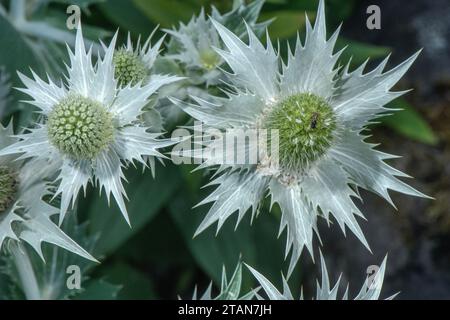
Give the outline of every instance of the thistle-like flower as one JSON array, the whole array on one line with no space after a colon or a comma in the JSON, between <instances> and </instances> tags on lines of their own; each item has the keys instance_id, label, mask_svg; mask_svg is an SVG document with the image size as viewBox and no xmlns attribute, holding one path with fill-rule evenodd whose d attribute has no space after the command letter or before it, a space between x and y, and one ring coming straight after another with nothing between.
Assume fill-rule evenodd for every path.
<instances>
[{"instance_id":1,"label":"thistle-like flower","mask_svg":"<svg viewBox=\"0 0 450 320\"><path fill-rule=\"evenodd\" d=\"M151 44L151 40L156 30L156 28L143 44L141 44L140 37L134 47L129 33L128 35L127 44L115 51L113 59L115 70L115 77L121 86L131 85L133 86L140 82L148 83L151 70L160 50L161 45L164 41L164 37L160 38L156 44L152 46Z\"/></svg>"},{"instance_id":2,"label":"thistle-like flower","mask_svg":"<svg viewBox=\"0 0 450 320\"><path fill-rule=\"evenodd\" d=\"M188 76L191 82L198 84L203 83L207 85L213 85L218 84L222 74L218 68L224 64L224 60L213 48L223 48L217 31L212 24L212 20L206 17L203 8L198 16L193 16L187 25L180 23L179 29L169 30L164 30L172 36L168 46L168 54L165 56L180 62L185 70L184 74ZM246 36L244 20L258 34L262 33L269 22L256 23L258 17L265 0L256 0L247 5L242 1L237 1L231 11L223 15L212 5L211 17L215 20L220 22L242 37Z\"/></svg>"},{"instance_id":3,"label":"thistle-like flower","mask_svg":"<svg viewBox=\"0 0 450 320\"><path fill-rule=\"evenodd\" d=\"M11 100L9 95L11 90L10 76L9 75L2 66L0 69L0 119L2 119L6 112L7 107Z\"/></svg>"},{"instance_id":4,"label":"thistle-like flower","mask_svg":"<svg viewBox=\"0 0 450 320\"><path fill-rule=\"evenodd\" d=\"M363 73L366 64L349 73L349 63L340 71L336 65L341 52L333 53L339 29L327 40L326 34L324 2L320 0L314 29L307 18L305 45L298 38L294 53L289 49L287 64L280 58L270 42L264 47L252 30L247 28L249 43L245 43L237 36L218 22L212 21L228 50L216 50L228 64L232 71L229 75L231 90L226 98L213 97L209 100L194 98L196 103L188 104L173 100L194 118L201 121L209 128L226 131L254 129L258 132L275 132L272 139L259 141L257 163L242 165L231 163L220 163L221 154L216 152L214 158L206 158L203 167L221 164L219 171L223 173L209 184L219 186L201 204L214 203L207 215L197 230L198 234L217 221L219 230L227 218L238 210L238 224L246 212L251 209L252 217L257 213L261 203L267 193L271 194L272 204L277 203L282 211L280 233L287 228L286 256L292 251L288 275L290 275L305 245L312 256L313 229L317 234L317 217L321 216L330 224L330 213L344 233L347 226L368 249L368 244L355 216L364 217L351 198L359 198L358 188L363 188L379 195L393 205L387 189L414 196L427 197L397 178L408 176L390 166L383 161L396 157L373 149L375 145L365 142L366 137L361 133L371 121L388 110L384 105L405 93L389 91L415 61L417 53L390 71L384 71L388 58L371 72ZM263 148L264 144L275 146L273 153L271 148ZM203 152L211 156L215 152ZM238 145L238 149L248 148ZM217 146L217 140L211 144Z\"/></svg>"},{"instance_id":5,"label":"thistle-like flower","mask_svg":"<svg viewBox=\"0 0 450 320\"><path fill-rule=\"evenodd\" d=\"M0 156L0 249L6 247L7 241L23 241L27 243L44 259L42 252L42 242L54 244L92 261L96 261L93 257L62 231L56 224L52 222L51 217L59 213L58 209L48 204L44 198L51 196L50 185L44 179L48 173L44 161L28 162L21 160L15 160L14 156ZM0 125L0 151L17 141L13 137L12 123L5 128Z\"/></svg>"},{"instance_id":6,"label":"thistle-like flower","mask_svg":"<svg viewBox=\"0 0 450 320\"><path fill-rule=\"evenodd\" d=\"M380 295L384 279L387 256L385 258L373 277L367 277L362 286L359 292L353 300L378 300ZM259 283L269 299L272 300L295 300L286 279L283 276L283 294L265 277L260 273L251 267L247 265L248 268ZM321 253L321 285L317 280L316 295L315 300L337 300L341 278L340 276L333 288L330 284L330 280L324 258ZM346 290L342 297L342 300L348 300L348 290L349 286L347 285ZM389 297L385 300L392 300L397 294ZM303 289L300 299L304 300Z\"/></svg>"},{"instance_id":7,"label":"thistle-like flower","mask_svg":"<svg viewBox=\"0 0 450 320\"><path fill-rule=\"evenodd\" d=\"M85 192L88 182L99 184L100 190L105 190L109 202L112 193L127 223L129 220L124 200L126 194L121 180L125 178L122 169L135 160L145 165L147 157L163 157L158 149L172 144L171 140L159 140L160 133L149 133L146 126L141 126L138 120L143 108L148 102L151 95L162 86L180 79L172 76L155 76L146 84L139 82L135 85L119 86L114 76L114 52L117 34L113 38L108 47L104 47L104 55L93 65L91 50L86 51L80 26L77 32L74 53L69 48L70 64L68 70L67 83L56 84L52 80L44 81L33 72L34 79L18 74L27 88L19 89L34 99L30 103L40 109L40 113L45 116L46 121L35 128L31 128L29 133L18 136L19 141L0 152L4 155L9 154L22 153L21 158L29 158L33 161L50 159L55 171L59 172L57 179L59 185L55 196L61 195L61 209L59 219L61 224L69 207L74 205L81 187Z\"/></svg>"}]
</instances>

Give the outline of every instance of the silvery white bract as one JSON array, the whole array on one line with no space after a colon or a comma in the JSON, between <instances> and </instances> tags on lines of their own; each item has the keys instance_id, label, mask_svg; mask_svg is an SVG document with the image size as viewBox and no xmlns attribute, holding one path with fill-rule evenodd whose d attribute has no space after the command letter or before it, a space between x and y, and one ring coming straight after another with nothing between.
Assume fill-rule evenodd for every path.
<instances>
[{"instance_id":1,"label":"silvery white bract","mask_svg":"<svg viewBox=\"0 0 450 320\"><path fill-rule=\"evenodd\" d=\"M351 198L359 198L357 188L363 188L378 194L393 205L387 189L414 196L427 197L396 178L408 176L383 162L396 157L373 149L375 145L366 143L361 133L372 120L388 110L382 106L405 93L389 91L405 73L417 57L418 52L398 66L388 71L384 71L387 59L372 71L363 74L365 64L349 73L349 64L340 72L336 65L341 52L333 53L339 29L327 40L326 34L324 2L320 1L314 29L307 19L305 45L298 38L294 52L289 51L287 64L283 62L270 42L264 47L252 30L248 27L249 44L244 43L240 38L218 22L212 21L228 50L217 50L233 71L229 75L231 91L226 98L212 97L207 100L193 97L196 103L188 104L173 100L194 118L201 121L206 127L229 132L240 129L275 129L279 134L279 162L273 161L270 153L259 155L257 165L222 164L218 170L224 173L210 183L218 188L199 204L214 203L195 234L218 222L219 230L227 218L237 211L239 223L247 211L251 210L253 219L267 193L271 194L272 204L277 203L282 211L280 234L287 228L286 256L292 251L288 275L290 275L305 245L312 256L313 231L317 232L317 217L321 216L330 224L330 213L344 233L347 226L368 249L368 244L355 216L364 217ZM215 166L223 155L218 152L213 159L206 158L201 167Z\"/></svg>"},{"instance_id":2,"label":"silvery white bract","mask_svg":"<svg viewBox=\"0 0 450 320\"><path fill-rule=\"evenodd\" d=\"M113 59L115 70L115 76L121 86L125 86L129 84L134 85L141 81L145 84L151 81L151 77L156 74L153 68L155 62L160 52L162 44L164 40L164 36L159 39L153 46L151 41L157 29L153 31L144 43L141 43L141 37L139 36L137 41L134 45L128 32L127 43L115 51ZM141 115L141 119L149 128L153 132L160 132L164 130L163 125L163 119L159 111L154 108L158 101L158 97L156 97L142 110L144 111ZM150 165L153 173L155 164L153 158L149 158ZM164 90L158 93L159 96L164 97L165 93Z\"/></svg>"},{"instance_id":3,"label":"silvery white bract","mask_svg":"<svg viewBox=\"0 0 450 320\"><path fill-rule=\"evenodd\" d=\"M384 278L387 257L386 256L381 265L372 278L368 276L365 280L359 292L353 300L378 300L381 292ZM291 290L285 278L283 276L283 294L266 278L260 273L251 267L247 265L248 268L252 273L270 300L294 300ZM341 275L334 286L330 286L330 280L323 256L321 255L321 284L317 281L316 295L315 300L338 300L338 292L340 284ZM341 300L348 300L348 290L349 286L347 285L345 292L342 297ZM386 299L386 300L390 300L394 298L398 294L396 294ZM304 300L303 289L300 299ZM262 298L259 295L258 298Z\"/></svg>"},{"instance_id":4,"label":"silvery white bract","mask_svg":"<svg viewBox=\"0 0 450 320\"><path fill-rule=\"evenodd\" d=\"M217 297L213 298L212 295L212 282L209 286L205 292L199 298L198 296L197 287L195 287L193 295L191 300L251 300L255 297L258 290L257 289L249 291L247 294L241 295L242 277L242 262L239 261L234 272L232 276L228 281L227 277L225 267L223 267L221 285L220 292Z\"/></svg>"},{"instance_id":5,"label":"silvery white bract","mask_svg":"<svg viewBox=\"0 0 450 320\"><path fill-rule=\"evenodd\" d=\"M165 37L160 38L155 45L152 46L151 40L156 30L156 28L142 45L141 38L139 37L135 45L132 43L130 33L128 33L127 42L123 47L116 50L113 60L115 67L115 73L116 77L122 85L127 85L130 83L135 84L141 81L144 83L148 82L148 78L154 63L160 51L160 48Z\"/></svg>"},{"instance_id":6,"label":"silvery white bract","mask_svg":"<svg viewBox=\"0 0 450 320\"><path fill-rule=\"evenodd\" d=\"M169 30L164 30L172 36L168 46L168 53L165 58L173 59L181 63L185 67L184 74L189 76L191 81L195 84L199 84L214 85L218 84L222 74L218 68L224 63L224 59L213 49L222 47L218 32L214 27L210 18L206 18L204 8L199 15L192 18L187 25L180 23L179 29ZM270 22L256 23L258 17L265 0L257 0L252 2L247 5L241 0L235 2L231 11L223 15L212 5L211 17L215 20L221 22L237 34L243 37L246 37L244 20L256 33L260 34Z\"/></svg>"},{"instance_id":7,"label":"silvery white bract","mask_svg":"<svg viewBox=\"0 0 450 320\"><path fill-rule=\"evenodd\" d=\"M2 66L2 68L0 68L0 119L5 115L7 108L8 104L12 101L11 100L9 95L11 90L10 77L8 73L7 74L5 70Z\"/></svg>"},{"instance_id":8,"label":"silvery white bract","mask_svg":"<svg viewBox=\"0 0 450 320\"><path fill-rule=\"evenodd\" d=\"M98 184L100 191L104 190L109 200L112 193L127 223L129 220L124 200L127 197L122 182L124 175L122 169L135 161L146 163L146 157L163 157L158 149L172 144L171 140L158 140L159 133L149 133L146 127L140 125L137 120L150 98L160 87L178 80L180 78L168 76L155 76L145 85L140 82L135 85L119 86L114 76L113 58L117 34L113 38L102 57L93 65L91 50L86 51L80 26L77 32L74 53L69 48L70 64L68 68L67 83L58 84L49 79L46 83L33 72L34 79L18 74L27 88L19 89L33 98L29 103L37 107L47 120L44 124L31 128L27 134L18 135L20 141L4 149L0 155L21 153L21 159L30 158L35 161L51 159L54 170L60 173L55 181L59 184L55 196L61 195L61 207L59 219L61 224L69 207L74 205L81 188L85 193L88 182Z\"/></svg>"},{"instance_id":9,"label":"silvery white bract","mask_svg":"<svg viewBox=\"0 0 450 320\"><path fill-rule=\"evenodd\" d=\"M40 160L33 162L25 162L22 160L16 160L14 156L0 156L0 167L2 184L0 187L0 201L1 205L0 216L0 249L7 247L8 241L23 241L29 244L39 255L43 260L42 247L42 243L45 242L53 244L72 252L92 261L96 261L93 257L76 243L59 228L56 224L52 222L51 217L59 213L58 209L48 204L43 198L51 195L49 184L44 181L48 173L44 161ZM5 128L0 125L0 151L17 141L13 136L12 123ZM8 178L13 178L14 190L8 197L5 193L8 183ZM6 195L9 200L6 206L3 206ZM9 176L5 176L5 172L9 172Z\"/></svg>"}]
</instances>

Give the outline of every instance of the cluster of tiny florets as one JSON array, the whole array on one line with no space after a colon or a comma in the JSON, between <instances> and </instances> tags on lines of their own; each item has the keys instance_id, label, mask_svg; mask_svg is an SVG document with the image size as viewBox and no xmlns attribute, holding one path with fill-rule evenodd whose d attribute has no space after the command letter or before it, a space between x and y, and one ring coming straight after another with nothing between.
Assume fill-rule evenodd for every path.
<instances>
[{"instance_id":1,"label":"cluster of tiny florets","mask_svg":"<svg viewBox=\"0 0 450 320\"><path fill-rule=\"evenodd\" d=\"M113 139L113 135L114 129L112 115L99 103L91 99L78 95L70 95L58 103L51 112L48 117L48 133L51 143L56 147L64 154L72 158L80 160L87 160L95 158L98 154L109 146Z\"/></svg>"},{"instance_id":2,"label":"cluster of tiny florets","mask_svg":"<svg viewBox=\"0 0 450 320\"><path fill-rule=\"evenodd\" d=\"M205 49L207 50L202 50L200 53L200 60L202 64L203 67L207 70L211 70L216 68L220 63L220 57L214 50L210 49Z\"/></svg>"},{"instance_id":3,"label":"cluster of tiny florets","mask_svg":"<svg viewBox=\"0 0 450 320\"><path fill-rule=\"evenodd\" d=\"M11 206L15 199L15 196L17 192L18 184L17 177L13 170L5 166L0 166L0 214L4 212Z\"/></svg>"},{"instance_id":4,"label":"cluster of tiny florets","mask_svg":"<svg viewBox=\"0 0 450 320\"><path fill-rule=\"evenodd\" d=\"M114 54L113 61L115 68L115 78L118 79L120 85L125 86L129 84L134 85L141 81L145 80L148 74L148 70L144 62L134 52L123 49L118 49Z\"/></svg>"},{"instance_id":5,"label":"cluster of tiny florets","mask_svg":"<svg viewBox=\"0 0 450 320\"><path fill-rule=\"evenodd\" d=\"M280 169L286 173L296 173L300 172L310 164L324 154L331 144L333 139L333 134L336 127L336 120L332 109L325 100L315 95L306 93L290 96L271 109L263 121L263 128L270 130L277 130L278 134L278 161Z\"/></svg>"}]
</instances>

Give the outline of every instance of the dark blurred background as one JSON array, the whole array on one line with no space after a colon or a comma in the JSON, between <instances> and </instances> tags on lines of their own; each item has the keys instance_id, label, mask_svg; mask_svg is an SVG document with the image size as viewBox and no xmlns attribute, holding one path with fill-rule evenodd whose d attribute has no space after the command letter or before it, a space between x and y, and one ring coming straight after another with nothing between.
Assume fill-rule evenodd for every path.
<instances>
[{"instance_id":1,"label":"dark blurred background","mask_svg":"<svg viewBox=\"0 0 450 320\"><path fill-rule=\"evenodd\" d=\"M366 267L381 263L385 253L389 254L382 298L400 291L399 299L450 299L450 147L450 2L446 0L383 0L326 0L329 34L343 21L342 37L337 46L349 45L342 61L352 56L354 67L370 56L369 69L393 52L388 67L392 67L422 48L422 54L398 86L398 90L415 89L390 105L404 110L372 127L372 141L381 142L380 150L403 156L389 163L414 177L410 184L432 197L434 201L392 194L397 210L375 195L362 191L364 202L361 207L367 218L361 224L374 254L370 254L350 232L345 239L338 227L329 228L323 221L319 226L323 242L322 248L333 284L343 272L344 283L350 281L350 297L360 288L366 276ZM90 277L105 279L112 283L123 285L119 299L174 299L178 296L189 298L196 284L204 291L211 280L219 286L223 264L230 276L240 256L280 287L281 283L280 269L286 272L288 261L284 262L285 234L278 239L279 212L268 213L266 208L250 227L250 215L246 216L235 232L235 217L231 218L216 237L212 227L195 239L191 237L209 206L190 209L212 189L199 189L209 178L202 172L189 173L194 167L167 164L157 166L155 181L147 170L142 177L140 169L126 172L128 181L127 192L131 200L128 206L133 227L129 229L115 207L108 208L105 200L92 191L79 207L83 220L89 220L89 231L94 234L101 232L95 254L104 257L103 263L91 270ZM83 7L83 22L93 27L91 39L119 29L123 40L129 30L135 40L139 34L147 37L157 24L166 29L177 25L179 21L187 22L203 6L208 10L213 3L222 12L229 11L232 0L131 0L88 1L78 1ZM272 39L281 39L281 49L286 52L285 41L294 42L297 29L304 33L305 11L313 18L318 4L317 0L267 0L260 19L277 18L269 29ZM298 295L302 284L306 298L315 294L315 280L319 273L319 265L314 265L309 255L304 252L290 282ZM381 30L370 30L366 27L367 7L375 4L381 8ZM45 15L51 16L53 11L64 15L66 5L77 1L58 0ZM31 59L9 67L26 72ZM254 285L248 272L244 270L244 288Z\"/></svg>"}]
</instances>

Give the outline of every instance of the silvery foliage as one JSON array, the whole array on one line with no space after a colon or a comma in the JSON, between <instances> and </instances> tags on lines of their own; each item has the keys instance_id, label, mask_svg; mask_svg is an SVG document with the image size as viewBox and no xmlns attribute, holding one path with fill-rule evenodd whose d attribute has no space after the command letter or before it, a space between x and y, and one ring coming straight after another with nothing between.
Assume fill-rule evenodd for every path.
<instances>
[{"instance_id":1,"label":"silvery foliage","mask_svg":"<svg viewBox=\"0 0 450 320\"><path fill-rule=\"evenodd\" d=\"M86 51L82 33L81 26L78 27L76 38L75 48L73 52L68 48L71 65L67 67L67 83L62 82L58 84L50 79L46 82L32 71L33 79L19 73L21 79L25 86L21 91L33 98L29 103L38 108L40 113L46 117L60 101L72 94L79 95L97 102L104 106L112 116L115 124L113 142L94 159L90 160L75 160L64 155L50 142L48 137L46 123L41 124L29 129L29 133L17 135L19 141L1 151L0 155L21 154L20 159L29 159L33 162L40 161L48 161L54 172L59 172L55 182L58 186L54 197L61 195L61 206L59 220L61 224L69 208L74 206L78 195L81 189L86 190L88 183L97 184L100 190L104 190L109 203L111 193L115 199L125 220L130 223L124 200L127 196L121 180L124 180L123 168L136 161L146 165L148 157L164 157L157 149L174 144L170 139L157 139L162 133L150 133L147 128L138 121L143 109L148 103L151 96L161 87L179 80L176 76L155 76L146 84L138 83L134 86L119 87L114 76L114 68L112 61L117 37L116 33L100 59L94 64L92 60L92 49Z\"/></svg>"},{"instance_id":2,"label":"silvery foliage","mask_svg":"<svg viewBox=\"0 0 450 320\"><path fill-rule=\"evenodd\" d=\"M321 253L320 255L321 261L321 284L317 279L316 284L316 293L315 300L338 300L336 299L348 300L348 294L349 286L347 285L344 294L339 298L338 293L341 281L341 275L333 287L330 283L330 280L325 261ZM368 276L365 280L358 294L352 300L377 300L379 299L383 283L385 272L387 258L386 256L376 273L372 278ZM282 278L283 284L283 291L282 293L264 276L253 268L247 265L247 267L251 272L262 288L270 300L294 300L294 298L288 283L285 277ZM385 299L389 300L393 299L397 294ZM304 300L302 289L300 300ZM259 300L263 298L258 295Z\"/></svg>"},{"instance_id":3,"label":"silvery foliage","mask_svg":"<svg viewBox=\"0 0 450 320\"><path fill-rule=\"evenodd\" d=\"M261 203L267 194L271 195L272 205L277 203L282 211L280 234L287 229L286 258L292 248L292 254L288 272L289 276L300 256L304 245L313 256L313 233L318 235L317 218L321 217L331 224L330 213L345 235L346 227L370 250L356 217L365 218L352 199L360 199L358 188L362 188L378 194L393 205L388 189L414 196L427 197L396 177L410 177L388 165L385 161L397 157L374 149L376 145L365 142L366 137L361 133L369 124L389 110L383 106L406 92L390 91L417 58L417 53L393 69L384 71L388 58L381 62L374 70L364 73L366 63L349 73L350 62L341 70L336 65L342 51L334 53L334 47L338 37L339 29L327 40L326 31L324 1L320 0L314 29L306 19L306 37L304 45L298 36L294 51L289 49L287 63L282 60L268 40L266 48L251 29L247 26L248 44L242 41L239 37L217 21L212 21L227 49L215 49L227 63L233 72L227 73L231 90L225 98L211 96L207 99L192 97L195 103L188 103L175 99L171 100L191 116L204 124L204 130L213 129L231 132L241 129L257 129L259 120L267 109L276 108L278 103L295 94L310 93L322 98L332 107L337 119L337 134L327 152L308 167L299 180L286 184L282 182L270 171L265 171L252 164L247 165L221 164L214 178L209 185L218 187L198 205L214 203L195 233L199 234L217 221L219 230L225 222L234 212L238 212L237 225L247 212L251 210L252 220L258 214ZM200 168L217 168L217 163L223 162L224 155L215 148L214 152L199 152L206 157ZM216 140L206 145L212 149L220 142Z\"/></svg>"},{"instance_id":4,"label":"silvery foliage","mask_svg":"<svg viewBox=\"0 0 450 320\"><path fill-rule=\"evenodd\" d=\"M226 272L225 267L223 267L221 284L220 293L216 297L212 298L212 282L209 286L205 292L199 297L197 290L197 286L195 287L194 292L192 296L192 300L252 300L256 296L258 289L254 289L247 293L242 295L241 291L242 281L242 263L243 262L239 261L234 272L232 276L228 281Z\"/></svg>"},{"instance_id":5,"label":"silvery foliage","mask_svg":"<svg viewBox=\"0 0 450 320\"><path fill-rule=\"evenodd\" d=\"M196 96L208 99L208 92L217 93L225 77L220 70L225 64L224 60L213 48L223 48L223 43L212 23L212 19L219 21L244 39L247 37L246 28L246 22L258 36L262 34L271 21L257 22L258 17L265 0L256 0L247 4L242 0L234 0L232 11L222 14L212 5L211 18L207 16L203 8L198 16L194 16L187 24L182 23L176 28L163 30L170 36L167 46L167 52L156 61L155 72L175 74L186 78L163 89L162 95L175 97L181 100L189 100L189 96ZM156 108L160 111L168 126L174 123L178 123L183 120L183 115L178 108L174 108L172 103L166 100L160 100ZM204 57L210 62L205 65Z\"/></svg>"},{"instance_id":6,"label":"silvery foliage","mask_svg":"<svg viewBox=\"0 0 450 320\"><path fill-rule=\"evenodd\" d=\"M27 162L15 156L9 155L4 156L0 156L0 166L7 166L14 170L17 174L18 186L14 202L0 217L0 249L7 250L11 242L24 242L29 244L44 261L42 242L50 243L65 249L89 260L96 261L90 254L61 230L59 226L50 219L59 213L59 209L47 203L44 198L52 194L50 184L44 180L49 174L48 168L44 160L40 160L33 162ZM6 127L0 126L0 151L15 143L18 139L13 136L12 122Z\"/></svg>"},{"instance_id":7,"label":"silvery foliage","mask_svg":"<svg viewBox=\"0 0 450 320\"><path fill-rule=\"evenodd\" d=\"M123 45L123 49L133 54L143 62L148 70L148 78L142 81L144 83L151 81L151 77L158 77L161 75L154 73L154 65L158 58L161 51L161 47L166 36L161 37L155 44L152 44L152 40L157 29L155 28L147 39L142 43L140 35L134 45L129 32L128 35L126 44ZM156 98L150 101L143 109L143 111L140 117L143 122L148 127L150 131L155 133L164 131L164 120L159 111L154 108L160 99ZM153 157L148 157L148 161L154 176L155 173L155 162ZM158 97L164 97L164 86L159 91L154 94ZM168 85L167 86L176 85L176 82ZM166 74L163 70L161 74Z\"/></svg>"}]
</instances>

